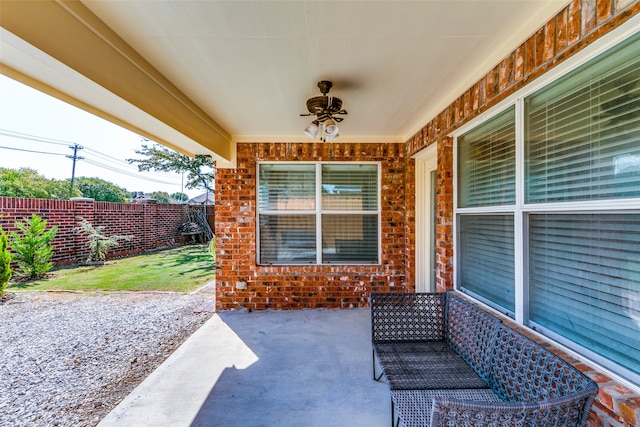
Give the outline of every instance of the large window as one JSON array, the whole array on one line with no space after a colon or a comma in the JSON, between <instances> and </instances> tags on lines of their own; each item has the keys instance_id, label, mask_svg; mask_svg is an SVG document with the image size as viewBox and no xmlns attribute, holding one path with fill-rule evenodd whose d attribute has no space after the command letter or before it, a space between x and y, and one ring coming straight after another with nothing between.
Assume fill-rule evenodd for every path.
<instances>
[{"instance_id":1,"label":"large window","mask_svg":"<svg viewBox=\"0 0 640 427\"><path fill-rule=\"evenodd\" d=\"M332 263L355 264L377 264L379 260L380 205L379 200L379 165L375 163L259 163L258 168L258 212L259 264L327 264Z\"/></svg>"},{"instance_id":2,"label":"large window","mask_svg":"<svg viewBox=\"0 0 640 427\"><path fill-rule=\"evenodd\" d=\"M557 340L638 384L640 379L640 35L636 35L547 85L514 102L513 115L505 111L457 137L457 197L456 202L457 262L456 287L509 314L521 322ZM514 149L505 149L511 137Z\"/></svg>"}]
</instances>

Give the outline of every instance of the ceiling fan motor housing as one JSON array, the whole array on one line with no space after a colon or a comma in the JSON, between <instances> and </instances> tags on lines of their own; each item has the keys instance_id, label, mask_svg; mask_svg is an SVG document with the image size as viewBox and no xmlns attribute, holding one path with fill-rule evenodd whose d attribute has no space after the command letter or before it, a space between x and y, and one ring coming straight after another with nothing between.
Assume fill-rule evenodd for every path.
<instances>
[{"instance_id":1,"label":"ceiling fan motor housing","mask_svg":"<svg viewBox=\"0 0 640 427\"><path fill-rule=\"evenodd\" d=\"M307 108L310 113L317 116L328 115L335 114L340 112L342 107L342 100L339 98L324 95L310 98L306 101Z\"/></svg>"},{"instance_id":2,"label":"ceiling fan motor housing","mask_svg":"<svg viewBox=\"0 0 640 427\"><path fill-rule=\"evenodd\" d=\"M318 82L318 87L323 95L310 98L306 101L307 111L308 109L309 114L301 114L301 116L316 116L316 119L311 123L316 126L321 123L332 123L329 130L335 131L336 137L338 132L335 123L340 122L344 119L341 117L334 117L334 115L346 115L347 111L342 109L342 100L336 97L328 96L328 94L333 85L331 81L322 80ZM315 137L315 135L308 133L309 136Z\"/></svg>"}]
</instances>

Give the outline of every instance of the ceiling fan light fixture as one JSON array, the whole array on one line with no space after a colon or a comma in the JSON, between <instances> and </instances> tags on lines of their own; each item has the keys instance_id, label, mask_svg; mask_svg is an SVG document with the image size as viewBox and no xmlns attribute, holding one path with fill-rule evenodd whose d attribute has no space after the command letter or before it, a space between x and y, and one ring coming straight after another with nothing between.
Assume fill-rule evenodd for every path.
<instances>
[{"instance_id":1,"label":"ceiling fan light fixture","mask_svg":"<svg viewBox=\"0 0 640 427\"><path fill-rule=\"evenodd\" d=\"M307 126L304 131L305 135L311 138L311 139L315 139L317 135L319 130L318 122L319 121L315 120Z\"/></svg>"},{"instance_id":2,"label":"ceiling fan light fixture","mask_svg":"<svg viewBox=\"0 0 640 427\"><path fill-rule=\"evenodd\" d=\"M347 115L347 111L342 108L342 99L327 95L332 86L332 82L323 80L318 83L318 87L323 95L309 98L306 103L308 113L299 114L302 116L315 116L316 118L312 123L305 128L304 133L310 138L315 139L320 134L321 141L330 141L338 137L339 130L336 122L341 122L344 118L335 116Z\"/></svg>"},{"instance_id":3,"label":"ceiling fan light fixture","mask_svg":"<svg viewBox=\"0 0 640 427\"><path fill-rule=\"evenodd\" d=\"M329 118L324 123L324 128L323 135L328 138L333 138L337 137L339 130L339 129L336 124L336 123L333 119Z\"/></svg>"},{"instance_id":4,"label":"ceiling fan light fixture","mask_svg":"<svg viewBox=\"0 0 640 427\"><path fill-rule=\"evenodd\" d=\"M334 140L334 139L339 137L340 136L338 132L337 134L336 134L332 136L326 136L324 139L325 142L330 142Z\"/></svg>"}]
</instances>

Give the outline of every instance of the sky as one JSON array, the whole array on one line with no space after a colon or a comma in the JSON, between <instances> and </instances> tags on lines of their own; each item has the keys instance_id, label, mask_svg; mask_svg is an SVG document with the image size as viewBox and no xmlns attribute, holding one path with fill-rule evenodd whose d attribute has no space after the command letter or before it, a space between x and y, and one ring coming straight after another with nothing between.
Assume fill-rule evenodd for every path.
<instances>
[{"instance_id":1,"label":"sky","mask_svg":"<svg viewBox=\"0 0 640 427\"><path fill-rule=\"evenodd\" d=\"M76 160L75 177L97 177L113 183L129 191L140 191L145 192L164 191L170 194L183 191L191 197L201 194L202 190L187 190L182 188L181 174L153 172L138 172L137 167L126 162L128 158L142 158L134 152L145 143L141 136L0 74L0 167L15 169L26 167L34 169L47 178L64 179L72 178L73 160L67 156L73 156L73 149L68 147L78 144L84 148L76 153L85 159Z\"/></svg>"}]
</instances>

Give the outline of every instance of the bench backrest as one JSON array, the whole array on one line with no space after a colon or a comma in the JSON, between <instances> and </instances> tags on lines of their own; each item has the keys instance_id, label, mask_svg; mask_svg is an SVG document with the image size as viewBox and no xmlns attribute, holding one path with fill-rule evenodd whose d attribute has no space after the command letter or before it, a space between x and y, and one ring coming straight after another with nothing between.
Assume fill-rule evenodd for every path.
<instances>
[{"instance_id":1,"label":"bench backrest","mask_svg":"<svg viewBox=\"0 0 640 427\"><path fill-rule=\"evenodd\" d=\"M508 402L530 402L541 401L564 396L577 392L591 390L594 397L597 392L597 385L574 367L544 347L505 325L500 325L495 343L492 347L491 362L491 374L489 385L502 399Z\"/></svg>"},{"instance_id":2,"label":"bench backrest","mask_svg":"<svg viewBox=\"0 0 640 427\"><path fill-rule=\"evenodd\" d=\"M490 374L489 370L491 351L497 336L498 328L501 323L499 319L450 292L447 294L446 311L446 339L450 347L484 380L488 383Z\"/></svg>"},{"instance_id":3,"label":"bench backrest","mask_svg":"<svg viewBox=\"0 0 640 427\"><path fill-rule=\"evenodd\" d=\"M446 297L444 293L371 293L371 314L372 342L405 341L444 341L444 314Z\"/></svg>"}]
</instances>

